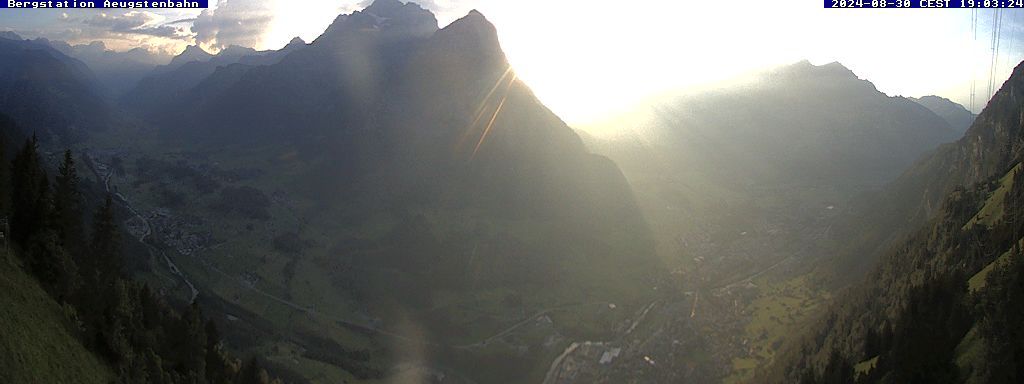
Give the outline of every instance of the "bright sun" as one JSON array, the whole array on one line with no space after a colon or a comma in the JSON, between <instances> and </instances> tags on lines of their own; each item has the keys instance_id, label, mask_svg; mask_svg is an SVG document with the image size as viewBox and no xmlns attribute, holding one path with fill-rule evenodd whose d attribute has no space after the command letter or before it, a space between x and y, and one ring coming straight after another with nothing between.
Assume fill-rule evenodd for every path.
<instances>
[{"instance_id":1,"label":"bright sun","mask_svg":"<svg viewBox=\"0 0 1024 384\"><path fill-rule=\"evenodd\" d=\"M526 0L513 2L485 1L478 6L497 26L504 50L520 77L532 87L545 104L574 126L599 129L609 118L664 92L709 87L725 79L765 68L807 59L816 64L840 61L890 95L918 96L935 93L966 103L971 76L949 76L949 68L963 68L964 74L981 67L988 71L988 36L971 36L970 11L941 10L914 12L824 9L819 1L806 0L783 4L762 1L733 3L727 7L717 2L688 2L645 0L615 3L584 1L556 1ZM1003 80L1021 56L1011 51L996 77Z\"/></svg>"}]
</instances>

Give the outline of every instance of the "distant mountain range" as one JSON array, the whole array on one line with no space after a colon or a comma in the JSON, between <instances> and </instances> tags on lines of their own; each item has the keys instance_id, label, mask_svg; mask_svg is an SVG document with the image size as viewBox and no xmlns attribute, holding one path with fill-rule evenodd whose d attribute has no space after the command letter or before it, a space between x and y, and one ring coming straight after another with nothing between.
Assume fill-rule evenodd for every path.
<instances>
[{"instance_id":1,"label":"distant mountain range","mask_svg":"<svg viewBox=\"0 0 1024 384\"><path fill-rule=\"evenodd\" d=\"M120 98L122 105L140 115L152 117L170 113L189 95L189 91L196 87L219 69L233 65L248 66L257 66L274 64L293 51L300 49L306 45L301 39L295 38L286 47L276 51L257 51L251 48L230 46L213 55L208 53L198 46L189 46L180 54L174 57L168 64L153 68L131 88L125 91Z\"/></svg>"},{"instance_id":2,"label":"distant mountain range","mask_svg":"<svg viewBox=\"0 0 1024 384\"><path fill-rule=\"evenodd\" d=\"M103 42L96 41L89 44L71 45L63 41L38 38L31 41L37 44L50 47L68 57L76 59L87 65L93 73L94 79L98 85L98 90L102 96L109 98L115 98L136 84L141 78L150 74L156 67L167 63L172 57L166 53L154 52L141 48L137 48L122 52L107 49ZM12 31L0 33L0 39L22 42L27 40Z\"/></svg>"},{"instance_id":3,"label":"distant mountain range","mask_svg":"<svg viewBox=\"0 0 1024 384\"><path fill-rule=\"evenodd\" d=\"M64 42L44 39L37 39L38 42L49 45L68 56L80 60L93 70L99 83L103 86L105 95L110 98L115 98L136 85L139 80L146 76L158 66L166 63L171 58L168 54L154 52L141 48L137 48L122 52L108 50L102 42L95 42L85 45L70 45Z\"/></svg>"},{"instance_id":4,"label":"distant mountain range","mask_svg":"<svg viewBox=\"0 0 1024 384\"><path fill-rule=\"evenodd\" d=\"M887 96L839 63L816 66L804 61L772 69L712 90L666 98L645 112L650 117L624 129L624 134L609 138L586 136L589 148L612 159L623 168L659 238L659 254L676 259L681 254L717 259L726 265L716 269L730 277L790 259L814 258L835 253L833 247L845 243L845 226L837 225L820 237L812 233L832 226L847 211L862 212L850 205L862 193L880 188L893 181L920 156L958 138L959 134L937 114L907 98ZM717 240L711 247L696 247L695 241L721 231L748 234L729 241ZM789 242L770 232L786 231L792 237ZM744 243L759 242L756 251ZM686 265L688 257L678 260Z\"/></svg>"},{"instance_id":5,"label":"distant mountain range","mask_svg":"<svg viewBox=\"0 0 1024 384\"><path fill-rule=\"evenodd\" d=\"M257 51L251 48L236 46L230 46L213 55L194 45L188 46L178 55L138 48L125 51L109 50L103 42L97 41L88 44L72 45L63 41L40 38L31 40L35 43L48 46L87 65L93 73L102 96L111 99L125 98L127 92L139 86L139 82L145 79L150 82L163 82L171 84L176 80L208 76L216 67L239 63L250 65L268 65L280 60L284 55L306 44L301 39L296 37L285 47L279 50ZM20 41L26 40L14 32L7 31L0 33L0 39ZM192 66L185 73L169 74L186 65ZM148 85L141 85L144 90ZM189 87L196 84L188 83Z\"/></svg>"},{"instance_id":6,"label":"distant mountain range","mask_svg":"<svg viewBox=\"0 0 1024 384\"><path fill-rule=\"evenodd\" d=\"M1021 319L1021 243L1024 231L1019 219L1024 200L1020 183L1024 181L1020 171L1024 153L1024 124L1020 100L1024 95L1024 62L1016 68L961 139L926 155L885 190L876 210L870 222L882 230L907 234L889 242L879 242L877 238L859 237L870 243L888 245L866 279L859 281L800 339L790 341L786 354L760 379L771 382L1015 382L1024 369L1020 359L1022 336L1010 326Z\"/></svg>"},{"instance_id":7,"label":"distant mountain range","mask_svg":"<svg viewBox=\"0 0 1024 384\"><path fill-rule=\"evenodd\" d=\"M969 111L963 106L945 98L933 95L931 96L924 96L920 98L912 98L910 99L924 106L948 122L956 132L962 134L968 130L976 117L973 113Z\"/></svg>"},{"instance_id":8,"label":"distant mountain range","mask_svg":"<svg viewBox=\"0 0 1024 384\"><path fill-rule=\"evenodd\" d=\"M950 125L927 109L908 99L888 96L876 90L870 82L860 79L851 71L837 62L817 67L805 61L764 73L745 85L718 90L661 104L656 110L656 117L651 130L665 138L682 165L706 168L735 182L762 185L799 183L820 185L877 186L891 180L923 153L959 137Z\"/></svg>"},{"instance_id":9,"label":"distant mountain range","mask_svg":"<svg viewBox=\"0 0 1024 384\"><path fill-rule=\"evenodd\" d=\"M91 132L107 129L117 118L115 111L104 102L102 87L94 74L87 65L56 50L47 43L17 39L0 38L0 110L18 122L25 135L38 134L42 140L69 143L80 141ZM10 34L5 37L18 37Z\"/></svg>"}]
</instances>

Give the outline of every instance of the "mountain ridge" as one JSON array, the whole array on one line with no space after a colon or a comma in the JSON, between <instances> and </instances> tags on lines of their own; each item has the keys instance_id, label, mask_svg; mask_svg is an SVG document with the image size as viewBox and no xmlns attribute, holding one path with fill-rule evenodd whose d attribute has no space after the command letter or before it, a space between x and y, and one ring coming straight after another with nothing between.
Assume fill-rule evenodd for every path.
<instances>
[{"instance_id":1,"label":"mountain ridge","mask_svg":"<svg viewBox=\"0 0 1024 384\"><path fill-rule=\"evenodd\" d=\"M42 140L69 143L80 141L91 133L104 130L119 118L117 113L105 103L100 86L95 75L87 65L58 51L47 44L33 41L0 39L0 109L22 124L23 134L37 133Z\"/></svg>"},{"instance_id":2,"label":"mountain ridge","mask_svg":"<svg viewBox=\"0 0 1024 384\"><path fill-rule=\"evenodd\" d=\"M1014 334L986 325L1013 315L1012 310L999 310L1001 303L1014 301L1020 286L1012 271L1002 271L987 280L1003 288L987 292L967 292L972 275L988 267L999 255L1019 253L1019 240L1024 234L1024 227L1010 217L1019 216L1021 206L1020 173L1015 171L1024 157L1024 123L1020 101L1024 95L1024 63L1019 64L962 138L926 155L886 189L892 201L879 205L879 211L892 210L892 221L874 220L882 229L900 228L905 235L899 240L882 241L865 236L866 242L880 244L885 249L867 278L857 282L800 340L793 340L786 348L787 354L760 378L770 382L831 380L837 382L854 382L854 363L874 359L876 367L856 373L871 382L1007 380L1004 369L1013 369L1014 359L1001 356L998 345L1020 341ZM977 339L984 339L983 355L967 356L963 348L977 348ZM1003 210L1000 215L984 215L984 211ZM1009 267L1019 272L1019 261ZM1006 196L996 202L995 195Z\"/></svg>"},{"instance_id":3,"label":"mountain ridge","mask_svg":"<svg viewBox=\"0 0 1024 384\"><path fill-rule=\"evenodd\" d=\"M416 5L384 2L337 18L321 36L268 65L227 64L205 75L196 70L193 84L175 89L146 120L155 129L143 131L150 147L126 145L117 151L127 171L113 180L142 213L172 194L187 194L191 203L175 207L174 216L195 217L206 239L232 238L225 247L200 247L203 258L227 275L259 275L258 289L295 305L284 309L322 307L325 313L376 330L412 335L431 344L468 346L440 358L475 377L510 382L534 380L560 342L536 346L546 352L523 357L512 347L497 346L496 354L514 359L528 369L512 372L508 363L469 353L494 334L514 325L523 314L564 306L559 315L596 319L595 323L566 321L559 331L582 337L612 332L614 323L600 319L625 317L656 292L630 282L660 280L648 228L625 177L612 160L588 152L577 134L539 100L509 65L492 23L475 11L439 30L434 14ZM236 301L232 281L212 280L201 263L186 271L200 288L252 313L250 317L280 327L294 326L293 319L264 314L269 308ZM403 349L390 338L370 331L366 348L375 361ZM260 169L245 178L223 178L217 169L241 162ZM278 250L278 239L294 239L291 253ZM274 341L242 340L255 348L271 347ZM174 179L179 172L195 176L195 183ZM337 337L321 329L310 329L317 338ZM208 65L211 61L183 64L181 70ZM347 357L329 359L344 370ZM543 330L559 341L563 333Z\"/></svg>"},{"instance_id":4,"label":"mountain ridge","mask_svg":"<svg viewBox=\"0 0 1024 384\"><path fill-rule=\"evenodd\" d=\"M912 100L928 108L948 122L959 134L965 133L972 124L976 116L963 106L943 97L932 95L916 98L909 98Z\"/></svg>"}]
</instances>

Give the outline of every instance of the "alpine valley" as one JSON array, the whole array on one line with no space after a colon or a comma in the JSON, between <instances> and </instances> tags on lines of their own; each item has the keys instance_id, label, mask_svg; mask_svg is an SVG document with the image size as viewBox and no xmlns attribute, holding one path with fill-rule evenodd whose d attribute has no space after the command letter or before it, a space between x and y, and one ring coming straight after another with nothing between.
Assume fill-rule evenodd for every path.
<instances>
[{"instance_id":1,"label":"alpine valley","mask_svg":"<svg viewBox=\"0 0 1024 384\"><path fill-rule=\"evenodd\" d=\"M765 70L707 91L679 90L641 108L611 136L573 129L539 100L507 59L494 24L475 10L441 28L435 15L414 2L376 0L357 11L341 14L311 43L297 37L277 51L230 45L212 54L193 44L174 57L141 49L111 51L102 42L80 45L0 33L0 217L6 218L0 271L0 382L21 383L864 383L1014 383L1024 380L1023 223L1024 66L1018 66L978 116L946 98L890 96L842 64L803 61Z\"/></svg>"}]
</instances>

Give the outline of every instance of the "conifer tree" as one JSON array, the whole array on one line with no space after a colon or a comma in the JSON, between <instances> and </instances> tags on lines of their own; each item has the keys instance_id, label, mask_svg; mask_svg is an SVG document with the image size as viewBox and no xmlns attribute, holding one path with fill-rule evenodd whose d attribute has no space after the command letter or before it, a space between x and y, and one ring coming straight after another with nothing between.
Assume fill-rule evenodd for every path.
<instances>
[{"instance_id":1,"label":"conifer tree","mask_svg":"<svg viewBox=\"0 0 1024 384\"><path fill-rule=\"evenodd\" d=\"M46 192L40 189L45 186L46 175L41 165L38 153L38 143L36 137L32 136L18 153L12 162L11 193L11 214L10 223L12 239L15 243L22 246L26 245L30 237L44 227L45 218L49 216L47 210Z\"/></svg>"},{"instance_id":2,"label":"conifer tree","mask_svg":"<svg viewBox=\"0 0 1024 384\"><path fill-rule=\"evenodd\" d=\"M237 384L269 384L273 383L270 378L267 372L261 367L257 358L253 357L247 360L243 365L235 382Z\"/></svg>"},{"instance_id":3,"label":"conifer tree","mask_svg":"<svg viewBox=\"0 0 1024 384\"><path fill-rule=\"evenodd\" d=\"M121 269L120 242L118 229L114 216L112 197L108 194L104 203L97 211L94 216L92 239L88 265L91 270L97 277L98 283L105 286L110 285L120 274Z\"/></svg>"},{"instance_id":4,"label":"conifer tree","mask_svg":"<svg viewBox=\"0 0 1024 384\"><path fill-rule=\"evenodd\" d=\"M211 384L230 384L230 379L232 371L230 364L222 345L220 335L215 324L212 320L208 320L205 327L206 343L206 375L207 381Z\"/></svg>"},{"instance_id":5,"label":"conifer tree","mask_svg":"<svg viewBox=\"0 0 1024 384\"><path fill-rule=\"evenodd\" d=\"M180 363L186 372L195 373L199 376L206 376L206 348L207 340L201 313L198 303L194 302L186 308L180 320L178 332L175 342L178 343L175 359Z\"/></svg>"},{"instance_id":6,"label":"conifer tree","mask_svg":"<svg viewBox=\"0 0 1024 384\"><path fill-rule=\"evenodd\" d=\"M7 145L7 136L0 130L0 217L5 217L9 215L11 203L10 201L11 197L11 184L10 163L8 162Z\"/></svg>"},{"instance_id":7,"label":"conifer tree","mask_svg":"<svg viewBox=\"0 0 1024 384\"><path fill-rule=\"evenodd\" d=\"M57 231L63 245L71 253L77 253L82 247L82 225L81 200L79 188L79 179L71 150L66 150L62 162L59 167L55 180L53 203L54 207L54 219Z\"/></svg>"},{"instance_id":8,"label":"conifer tree","mask_svg":"<svg viewBox=\"0 0 1024 384\"><path fill-rule=\"evenodd\" d=\"M80 285L80 280L77 266L61 246L55 233L51 231L44 231L30 238L27 249L29 268L47 291L59 302L69 302L74 293Z\"/></svg>"}]
</instances>

